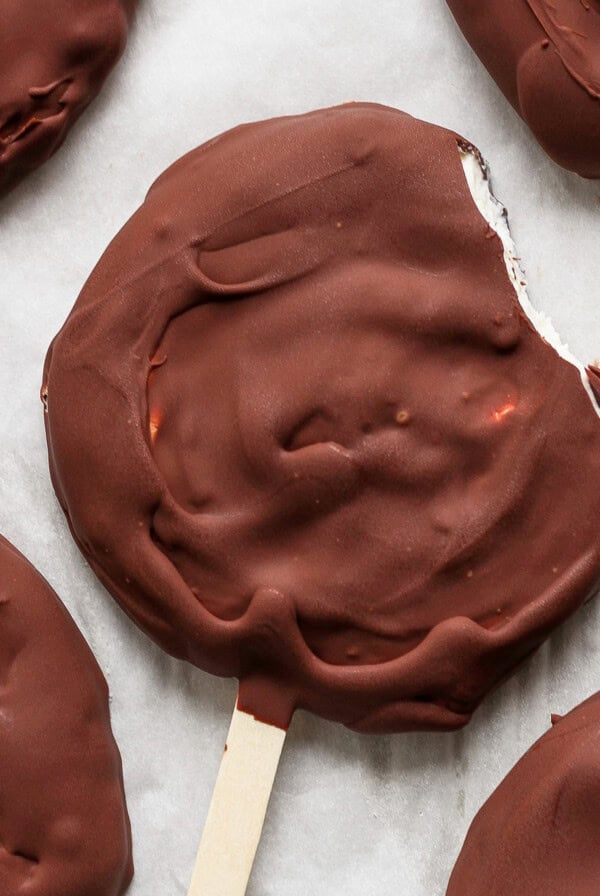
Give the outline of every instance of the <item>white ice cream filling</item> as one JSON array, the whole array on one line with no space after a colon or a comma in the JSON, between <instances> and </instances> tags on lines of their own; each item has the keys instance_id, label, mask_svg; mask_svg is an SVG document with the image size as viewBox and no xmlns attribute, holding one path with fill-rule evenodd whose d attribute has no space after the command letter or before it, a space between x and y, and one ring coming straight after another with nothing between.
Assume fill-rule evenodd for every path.
<instances>
[{"instance_id":1,"label":"white ice cream filling","mask_svg":"<svg viewBox=\"0 0 600 896\"><path fill-rule=\"evenodd\" d=\"M573 365L579 371L583 385L597 414L600 416L600 409L592 391L585 366L573 355L567 344L562 341L549 317L535 308L531 303L527 290L526 278L520 266L513 240L510 232L506 210L492 193L487 166L483 159L474 148L459 145L459 152L468 186L474 201L480 213L500 239L504 249L504 258L509 279L513 286L523 312L544 340L550 344L564 360Z\"/></svg>"}]
</instances>

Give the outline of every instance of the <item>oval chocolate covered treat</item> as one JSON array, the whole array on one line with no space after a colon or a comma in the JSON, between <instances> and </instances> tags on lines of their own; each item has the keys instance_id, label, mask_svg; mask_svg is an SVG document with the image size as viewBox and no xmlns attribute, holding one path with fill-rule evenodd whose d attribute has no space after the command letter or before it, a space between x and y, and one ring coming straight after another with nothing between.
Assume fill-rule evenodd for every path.
<instances>
[{"instance_id":1,"label":"oval chocolate covered treat","mask_svg":"<svg viewBox=\"0 0 600 896\"><path fill-rule=\"evenodd\" d=\"M598 847L600 824L600 693L596 695L562 718L531 748L492 795L474 820L450 881L447 896L511 896L522 893L535 896L597 896L600 878L600 854Z\"/></svg>"},{"instance_id":2,"label":"oval chocolate covered treat","mask_svg":"<svg viewBox=\"0 0 600 896\"><path fill-rule=\"evenodd\" d=\"M122 896L132 877L131 840L123 787L120 755L111 733L106 682L92 654L66 610L46 582L10 544L0 537L0 894L8 896Z\"/></svg>"},{"instance_id":3,"label":"oval chocolate covered treat","mask_svg":"<svg viewBox=\"0 0 600 896\"><path fill-rule=\"evenodd\" d=\"M47 160L60 147L72 125L97 93L124 49L128 26L136 0L0 0L0 196L9 190L24 176Z\"/></svg>"},{"instance_id":4,"label":"oval chocolate covered treat","mask_svg":"<svg viewBox=\"0 0 600 896\"><path fill-rule=\"evenodd\" d=\"M467 0L447 0L449 7L470 44L515 109L527 123L546 152L560 165L587 178L600 178L600 0Z\"/></svg>"},{"instance_id":5,"label":"oval chocolate covered treat","mask_svg":"<svg viewBox=\"0 0 600 896\"><path fill-rule=\"evenodd\" d=\"M237 128L183 157L162 175L97 266L47 357L44 390L52 480L77 542L99 577L131 616L168 652L216 674L241 678L240 705L264 720L285 727L297 706L366 731L457 727L465 723L483 696L592 593L600 577L600 422L585 372L557 351L535 328L501 207L492 199L478 153L458 135L385 107L357 104Z\"/></svg>"}]
</instances>

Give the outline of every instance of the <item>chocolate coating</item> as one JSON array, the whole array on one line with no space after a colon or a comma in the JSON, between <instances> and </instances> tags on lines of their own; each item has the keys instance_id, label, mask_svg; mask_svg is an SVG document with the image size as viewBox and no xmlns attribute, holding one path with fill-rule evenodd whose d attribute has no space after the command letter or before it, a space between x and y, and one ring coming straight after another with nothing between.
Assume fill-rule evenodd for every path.
<instances>
[{"instance_id":1,"label":"chocolate coating","mask_svg":"<svg viewBox=\"0 0 600 896\"><path fill-rule=\"evenodd\" d=\"M0 537L0 893L8 896L122 896L132 878L131 841L122 780L121 760L110 729L107 686L97 663L67 611L46 582L10 544Z\"/></svg>"},{"instance_id":2,"label":"chocolate coating","mask_svg":"<svg viewBox=\"0 0 600 896\"><path fill-rule=\"evenodd\" d=\"M51 476L75 538L98 575L130 615L166 650L213 673L241 678L241 705L264 720L285 726L297 706L366 731L463 726L484 695L590 594L599 579L600 422L576 369L560 358L525 319L506 271L501 241L480 215L469 191L458 150L462 137L382 106L351 105L237 128L183 157L157 180L143 205L106 251L47 356L44 390Z\"/></svg>"},{"instance_id":3,"label":"chocolate coating","mask_svg":"<svg viewBox=\"0 0 600 896\"><path fill-rule=\"evenodd\" d=\"M542 147L558 164L587 178L600 178L600 0L464 0L446 0L467 39L510 102L529 126Z\"/></svg>"},{"instance_id":4,"label":"chocolate coating","mask_svg":"<svg viewBox=\"0 0 600 896\"><path fill-rule=\"evenodd\" d=\"M600 407L600 368L595 365L590 365L587 370L589 382L595 397Z\"/></svg>"},{"instance_id":5,"label":"chocolate coating","mask_svg":"<svg viewBox=\"0 0 600 896\"><path fill-rule=\"evenodd\" d=\"M597 896L600 877L600 853L598 849L598 834L600 827L600 694L596 694L556 723L517 764L476 816L450 880L446 896L512 896L521 892L534 896Z\"/></svg>"},{"instance_id":6,"label":"chocolate coating","mask_svg":"<svg viewBox=\"0 0 600 896\"><path fill-rule=\"evenodd\" d=\"M124 49L129 21L136 0L4 0L0 0L0 196L6 193L24 176L50 158L63 142L68 131L97 93Z\"/></svg>"}]
</instances>

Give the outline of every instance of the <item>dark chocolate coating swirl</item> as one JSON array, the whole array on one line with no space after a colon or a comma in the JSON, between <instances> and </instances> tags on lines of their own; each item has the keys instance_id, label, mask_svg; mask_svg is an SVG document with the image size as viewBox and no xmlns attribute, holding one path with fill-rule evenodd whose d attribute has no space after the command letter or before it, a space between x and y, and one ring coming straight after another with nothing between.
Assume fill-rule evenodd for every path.
<instances>
[{"instance_id":1,"label":"dark chocolate coating swirl","mask_svg":"<svg viewBox=\"0 0 600 896\"><path fill-rule=\"evenodd\" d=\"M92 654L61 602L44 580L10 544L0 537L0 894L8 896L122 896L132 877L131 840L123 787L120 756L111 732L106 682Z\"/></svg>"},{"instance_id":2,"label":"dark chocolate coating swirl","mask_svg":"<svg viewBox=\"0 0 600 896\"><path fill-rule=\"evenodd\" d=\"M213 673L240 677L242 707L284 727L298 705L361 730L453 728L465 723L483 696L589 595L599 580L600 421L576 369L558 356L525 319L506 271L501 242L475 207L459 157L460 136L382 106L354 105L237 128L187 155L164 173L101 260L47 357L44 389L51 473L77 542L102 580L131 616L166 650Z\"/></svg>"},{"instance_id":3,"label":"dark chocolate coating swirl","mask_svg":"<svg viewBox=\"0 0 600 896\"><path fill-rule=\"evenodd\" d=\"M0 1L0 196L8 191L24 176L50 158L63 142L70 128L97 93L124 49L129 19L133 14L134 0L7 0Z\"/></svg>"},{"instance_id":4,"label":"dark chocolate coating swirl","mask_svg":"<svg viewBox=\"0 0 600 896\"><path fill-rule=\"evenodd\" d=\"M600 0L446 0L469 42L513 106L530 127L542 147L560 165L587 178L600 178Z\"/></svg>"},{"instance_id":5,"label":"dark chocolate coating swirl","mask_svg":"<svg viewBox=\"0 0 600 896\"><path fill-rule=\"evenodd\" d=\"M598 848L598 834L600 827L600 693L596 695L559 720L525 755L493 794L474 820L450 880L447 896L512 896L522 893L535 896L597 896L600 878L600 852Z\"/></svg>"}]
</instances>

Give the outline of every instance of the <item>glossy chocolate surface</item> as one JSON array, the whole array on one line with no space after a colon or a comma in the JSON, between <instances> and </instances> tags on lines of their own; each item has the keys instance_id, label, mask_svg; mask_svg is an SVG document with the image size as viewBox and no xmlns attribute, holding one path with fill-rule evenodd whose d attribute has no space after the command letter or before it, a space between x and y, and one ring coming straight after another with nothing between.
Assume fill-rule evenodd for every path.
<instances>
[{"instance_id":1,"label":"glossy chocolate surface","mask_svg":"<svg viewBox=\"0 0 600 896\"><path fill-rule=\"evenodd\" d=\"M24 176L47 160L60 147L70 128L97 93L124 49L129 19L133 14L134 0L7 0L0 0L0 196L7 192Z\"/></svg>"},{"instance_id":2,"label":"glossy chocolate surface","mask_svg":"<svg viewBox=\"0 0 600 896\"><path fill-rule=\"evenodd\" d=\"M48 355L44 385L50 462L54 485L77 542L108 589L145 631L168 651L211 672L240 677L242 707L284 727L297 706L366 731L457 727L467 722L481 698L591 594L599 579L600 422L576 368L560 358L525 318L506 270L501 242L474 205L459 155L460 136L381 106L351 105L237 128L187 155L158 178L144 204L106 251Z\"/></svg>"},{"instance_id":3,"label":"glossy chocolate surface","mask_svg":"<svg viewBox=\"0 0 600 896\"><path fill-rule=\"evenodd\" d=\"M10 544L0 537L0 894L8 896L122 896L132 877L131 841L123 787L120 757L111 732L107 686L96 661L66 610L46 582Z\"/></svg>"},{"instance_id":4,"label":"glossy chocolate surface","mask_svg":"<svg viewBox=\"0 0 600 896\"><path fill-rule=\"evenodd\" d=\"M588 178L600 178L600 0L464 0L446 0L469 42L516 110L527 123L546 152L559 164Z\"/></svg>"},{"instance_id":5,"label":"glossy chocolate surface","mask_svg":"<svg viewBox=\"0 0 600 896\"><path fill-rule=\"evenodd\" d=\"M561 719L557 719L552 729L541 738L514 768L480 811L472 825L450 881L446 896L512 896L522 893L535 896L597 896L600 877L600 852L597 847L600 827L600 693L596 695Z\"/></svg>"}]
</instances>

